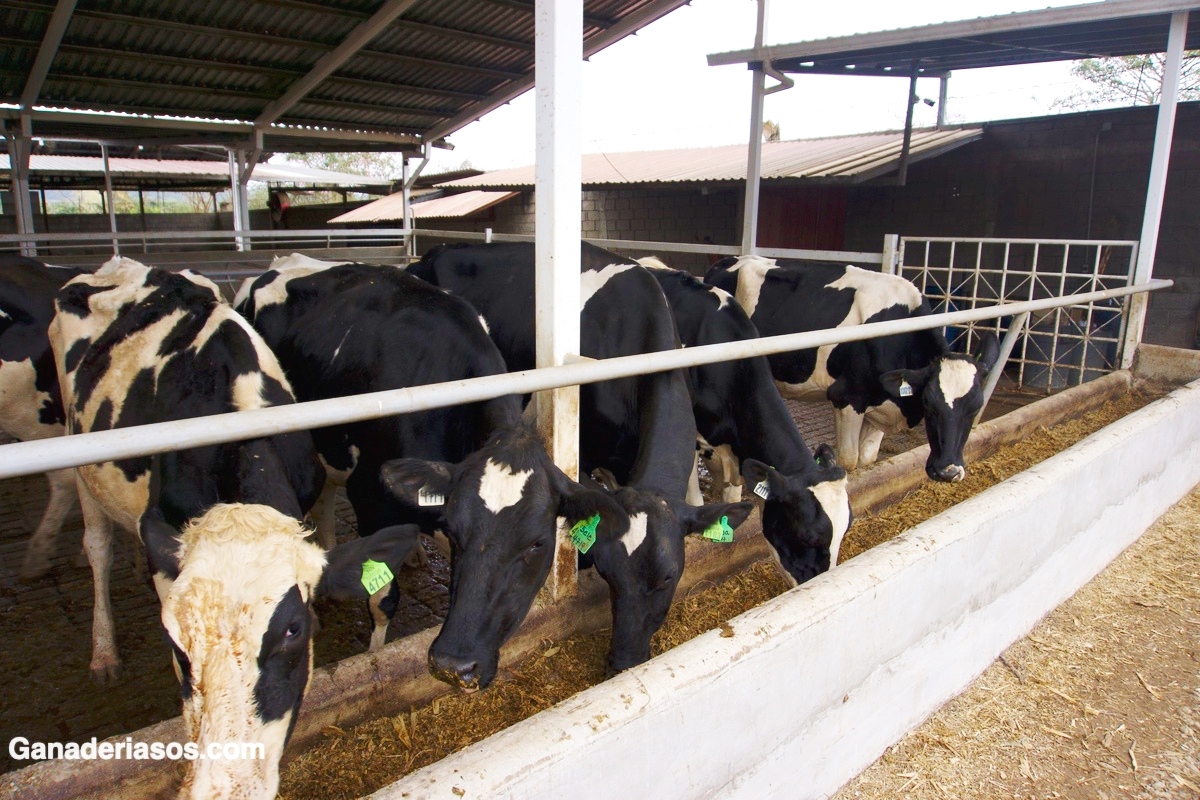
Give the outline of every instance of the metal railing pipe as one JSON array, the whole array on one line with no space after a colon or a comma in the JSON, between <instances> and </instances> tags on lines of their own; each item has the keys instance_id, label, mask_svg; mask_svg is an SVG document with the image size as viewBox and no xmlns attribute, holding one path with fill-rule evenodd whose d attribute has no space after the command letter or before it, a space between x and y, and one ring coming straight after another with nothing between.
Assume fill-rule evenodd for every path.
<instances>
[{"instance_id":1,"label":"metal railing pipe","mask_svg":"<svg viewBox=\"0 0 1200 800\"><path fill-rule=\"evenodd\" d=\"M89 464L372 419L579 384L585 384L681 368L823 346L1050 309L1172 287L1171 280L1153 280L1141 285L1061 297L1012 303L920 317L613 358L428 385L88 433L0 446L0 479Z\"/></svg>"}]
</instances>

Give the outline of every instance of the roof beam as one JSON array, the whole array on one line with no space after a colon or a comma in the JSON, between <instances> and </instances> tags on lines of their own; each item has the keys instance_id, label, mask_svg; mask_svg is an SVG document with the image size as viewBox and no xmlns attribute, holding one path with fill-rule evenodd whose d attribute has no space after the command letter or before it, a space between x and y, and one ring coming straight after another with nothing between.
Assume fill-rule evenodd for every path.
<instances>
[{"instance_id":1,"label":"roof beam","mask_svg":"<svg viewBox=\"0 0 1200 800\"><path fill-rule=\"evenodd\" d=\"M309 73L292 84L283 95L266 107L255 120L255 127L263 128L278 120L325 79L377 36L394 20L412 7L418 0L389 0L369 19L359 24L340 45L320 58Z\"/></svg>"},{"instance_id":2,"label":"roof beam","mask_svg":"<svg viewBox=\"0 0 1200 800\"><path fill-rule=\"evenodd\" d=\"M526 12L532 16L535 11L535 4L530 0L488 0L491 4ZM617 23L613 20L585 13L583 17L584 26L593 28L606 29Z\"/></svg>"},{"instance_id":3,"label":"roof beam","mask_svg":"<svg viewBox=\"0 0 1200 800\"><path fill-rule=\"evenodd\" d=\"M823 55L859 52L874 49L1024 30L1076 23L1166 14L1177 11L1186 11L1196 6L1196 0L1109 0L1103 2L980 18L865 34L858 34L790 44L764 46L759 48L708 55L708 65L715 66L787 59L804 60Z\"/></svg>"},{"instance_id":4,"label":"roof beam","mask_svg":"<svg viewBox=\"0 0 1200 800\"><path fill-rule=\"evenodd\" d=\"M43 39L19 100L19 104L26 113L31 109L40 92L75 8L76 0L58 0L47 26Z\"/></svg>"}]
</instances>

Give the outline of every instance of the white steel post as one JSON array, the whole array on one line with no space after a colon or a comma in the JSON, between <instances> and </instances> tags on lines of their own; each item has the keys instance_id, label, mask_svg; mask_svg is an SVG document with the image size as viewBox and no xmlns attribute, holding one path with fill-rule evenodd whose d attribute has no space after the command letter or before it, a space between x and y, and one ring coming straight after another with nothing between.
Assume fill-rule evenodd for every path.
<instances>
[{"instance_id":1,"label":"white steel post","mask_svg":"<svg viewBox=\"0 0 1200 800\"><path fill-rule=\"evenodd\" d=\"M244 229L242 224L241 205L240 178L241 161L240 154L233 149L229 149L228 153L231 193L232 225L235 233L241 233ZM235 236L235 244L237 251L245 250L244 240L241 236Z\"/></svg>"},{"instance_id":2,"label":"white steel post","mask_svg":"<svg viewBox=\"0 0 1200 800\"><path fill-rule=\"evenodd\" d=\"M1152 275L1167 180L1170 151L1172 144L1183 51L1187 31L1188 11L1172 14L1147 194L1133 283L1141 283L1150 279ZM1132 364L1144 327L1148 298L1144 293L1131 298L1130 313L1122 359L1122 368L1127 368Z\"/></svg>"},{"instance_id":3,"label":"white steel post","mask_svg":"<svg viewBox=\"0 0 1200 800\"><path fill-rule=\"evenodd\" d=\"M759 205L765 86L766 73L764 64L754 71L751 101L751 121L748 148L743 221L742 248L743 255L756 253L757 224ZM764 45L767 20L767 0L758 0L758 11L755 47L760 48Z\"/></svg>"},{"instance_id":4,"label":"white steel post","mask_svg":"<svg viewBox=\"0 0 1200 800\"><path fill-rule=\"evenodd\" d=\"M535 212L536 255L535 304L537 368L563 365L568 355L579 354L581 223L581 113L583 0L535 0L536 145ZM572 479L578 480L579 435L578 430L579 386L543 391L537 398L538 427L552 460ZM559 532L549 586L552 598L556 600L576 592L576 552L563 530Z\"/></svg>"},{"instance_id":5,"label":"white steel post","mask_svg":"<svg viewBox=\"0 0 1200 800\"><path fill-rule=\"evenodd\" d=\"M885 274L899 274L898 260L899 234L885 234L882 253L881 271Z\"/></svg>"},{"instance_id":6,"label":"white steel post","mask_svg":"<svg viewBox=\"0 0 1200 800\"><path fill-rule=\"evenodd\" d=\"M30 199L29 176L29 165L31 146L31 139L10 127L7 131L7 137L10 162L11 189L17 230L19 234L31 236L35 233ZM37 255L35 240L25 240L20 243L21 254L30 257Z\"/></svg>"},{"instance_id":7,"label":"white steel post","mask_svg":"<svg viewBox=\"0 0 1200 800\"><path fill-rule=\"evenodd\" d=\"M411 199L409 181L409 170L408 155L405 151L401 154L402 168L402 227L409 230L413 225L413 219L411 213ZM405 253L409 256L415 256L415 246L414 237L410 234L405 239Z\"/></svg>"},{"instance_id":8,"label":"white steel post","mask_svg":"<svg viewBox=\"0 0 1200 800\"><path fill-rule=\"evenodd\" d=\"M939 97L937 109L937 116L936 127L940 129L944 127L946 123L946 110L948 99L948 85L951 75L948 71L940 77Z\"/></svg>"},{"instance_id":9,"label":"white steel post","mask_svg":"<svg viewBox=\"0 0 1200 800\"><path fill-rule=\"evenodd\" d=\"M104 175L105 193L110 225L110 230L114 235L112 242L114 256L119 256L119 242L115 235L118 231L114 201L108 148L107 144L101 143L101 151Z\"/></svg>"}]
</instances>

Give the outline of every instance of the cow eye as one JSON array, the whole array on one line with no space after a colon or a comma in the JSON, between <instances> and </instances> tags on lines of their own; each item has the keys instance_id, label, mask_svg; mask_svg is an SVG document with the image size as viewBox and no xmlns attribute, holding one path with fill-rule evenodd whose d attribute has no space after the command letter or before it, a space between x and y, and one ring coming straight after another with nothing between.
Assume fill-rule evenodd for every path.
<instances>
[{"instance_id":1,"label":"cow eye","mask_svg":"<svg viewBox=\"0 0 1200 800\"><path fill-rule=\"evenodd\" d=\"M299 636L302 631L302 624L300 620L294 620L288 627L285 632L285 641L290 641Z\"/></svg>"},{"instance_id":2,"label":"cow eye","mask_svg":"<svg viewBox=\"0 0 1200 800\"><path fill-rule=\"evenodd\" d=\"M538 540L531 545L530 549L535 551L544 548L544 541Z\"/></svg>"}]
</instances>

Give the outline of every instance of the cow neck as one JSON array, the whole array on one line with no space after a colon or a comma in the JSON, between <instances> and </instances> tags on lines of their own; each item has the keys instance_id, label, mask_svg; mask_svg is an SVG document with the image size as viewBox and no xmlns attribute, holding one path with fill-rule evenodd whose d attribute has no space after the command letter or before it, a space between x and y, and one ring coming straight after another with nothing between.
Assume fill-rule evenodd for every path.
<instances>
[{"instance_id":1,"label":"cow neck","mask_svg":"<svg viewBox=\"0 0 1200 800\"><path fill-rule=\"evenodd\" d=\"M643 384L639 392L639 412L640 416L638 456L631 470L627 485L656 492L665 498L682 501L685 497L695 458L696 429L691 408L691 401L684 374L679 370L642 376Z\"/></svg>"},{"instance_id":2,"label":"cow neck","mask_svg":"<svg viewBox=\"0 0 1200 800\"><path fill-rule=\"evenodd\" d=\"M739 441L734 450L740 459L752 458L762 462L785 474L792 476L811 471L816 465L812 452L801 436L787 406L769 379L769 370L764 359L761 367L767 371L768 380L760 391L749 392L742 398L740 412L733 415Z\"/></svg>"}]
</instances>

